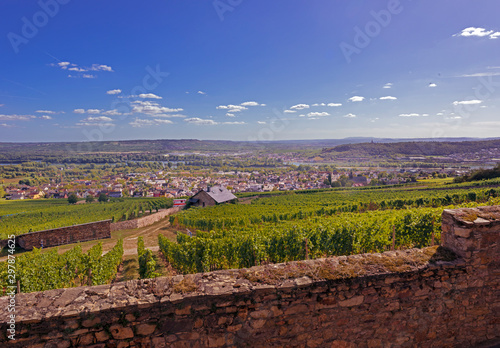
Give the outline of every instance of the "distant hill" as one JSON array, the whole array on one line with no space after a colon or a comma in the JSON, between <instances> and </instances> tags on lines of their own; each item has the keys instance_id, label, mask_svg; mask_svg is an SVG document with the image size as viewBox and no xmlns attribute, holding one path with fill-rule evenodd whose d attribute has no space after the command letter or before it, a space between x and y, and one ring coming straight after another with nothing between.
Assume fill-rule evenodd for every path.
<instances>
[{"instance_id":1,"label":"distant hill","mask_svg":"<svg viewBox=\"0 0 500 348\"><path fill-rule=\"evenodd\" d=\"M336 146L332 148L324 148L322 152L325 153L338 154L354 156L379 156L383 155L387 156L392 155L417 156L448 156L453 154L472 153L487 149L500 148L500 139L492 140L451 141L415 141L388 143L368 143L346 144Z\"/></svg>"},{"instance_id":2,"label":"distant hill","mask_svg":"<svg viewBox=\"0 0 500 348\"><path fill-rule=\"evenodd\" d=\"M252 152L264 152L268 153L277 152L318 151L324 154L339 155L349 157L377 155L382 156L394 155L413 156L443 156L456 153L473 152L488 148L500 147L500 139L455 138L425 139L346 138L341 139L293 140L258 142L214 140L180 139L134 140L90 142L17 143L0 143L0 163L4 162L8 163L30 161L46 161L57 164L66 158L65 162L79 162L88 157L98 157L102 159L93 162L113 162L120 156L119 160L127 161L156 160L165 160L164 154L194 153L192 152L207 153L234 154Z\"/></svg>"}]
</instances>

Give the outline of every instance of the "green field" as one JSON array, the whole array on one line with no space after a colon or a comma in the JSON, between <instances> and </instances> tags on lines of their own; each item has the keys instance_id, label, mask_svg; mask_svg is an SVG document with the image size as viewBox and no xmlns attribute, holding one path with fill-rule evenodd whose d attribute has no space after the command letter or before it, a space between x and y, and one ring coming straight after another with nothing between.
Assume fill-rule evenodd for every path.
<instances>
[{"instance_id":1,"label":"green field","mask_svg":"<svg viewBox=\"0 0 500 348\"><path fill-rule=\"evenodd\" d=\"M163 198L123 198L100 203L69 204L67 200L62 199L9 201L0 201L0 239L4 239L11 234L19 235L24 233L73 225L78 224L110 219L116 222L139 217L145 214L156 212L159 209L169 208L173 206L173 199Z\"/></svg>"}]
</instances>

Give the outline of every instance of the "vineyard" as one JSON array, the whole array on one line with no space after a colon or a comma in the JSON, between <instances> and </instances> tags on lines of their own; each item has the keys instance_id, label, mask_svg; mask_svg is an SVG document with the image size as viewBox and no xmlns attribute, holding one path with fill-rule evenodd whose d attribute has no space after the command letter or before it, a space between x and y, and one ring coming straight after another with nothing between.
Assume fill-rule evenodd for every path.
<instances>
[{"instance_id":1,"label":"vineyard","mask_svg":"<svg viewBox=\"0 0 500 348\"><path fill-rule=\"evenodd\" d=\"M172 199L166 198L127 198L104 203L76 204L68 204L67 200L54 199L50 200L10 201L0 203L0 239L5 239L8 235L13 234L17 235L29 232L62 227L109 219L115 222L137 218L149 213L157 212L158 210L172 207L173 203Z\"/></svg>"},{"instance_id":2,"label":"vineyard","mask_svg":"<svg viewBox=\"0 0 500 348\"><path fill-rule=\"evenodd\" d=\"M85 285L96 285L107 284L115 277L118 267L122 261L123 249L123 241L119 240L112 250L103 255L101 243L96 244L87 253L83 253L80 244L63 254L58 254L56 249L42 253L40 249L17 256L0 263L0 286L1 296L5 295L7 287L17 285L18 280L20 284L20 291L24 293Z\"/></svg>"},{"instance_id":3,"label":"vineyard","mask_svg":"<svg viewBox=\"0 0 500 348\"><path fill-rule=\"evenodd\" d=\"M350 190L336 190L306 193L299 192L273 197L259 198L246 205L240 204L190 209L170 217L170 222L181 230L188 228L197 229L196 236L191 237L179 232L175 243L160 235L159 240L160 249L169 263L180 273L204 272L220 269L250 267L256 265L339 255L346 255L370 252L383 252L391 249L418 248L440 243L441 213L444 208L499 204L500 188L468 188L452 187L448 189L409 189L404 187L385 191L376 189Z\"/></svg>"}]
</instances>

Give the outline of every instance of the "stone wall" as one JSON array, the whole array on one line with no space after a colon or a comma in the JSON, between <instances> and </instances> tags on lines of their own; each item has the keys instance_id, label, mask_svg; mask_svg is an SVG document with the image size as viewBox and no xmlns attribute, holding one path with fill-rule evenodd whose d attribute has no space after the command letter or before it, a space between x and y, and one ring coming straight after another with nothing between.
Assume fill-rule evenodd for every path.
<instances>
[{"instance_id":1,"label":"stone wall","mask_svg":"<svg viewBox=\"0 0 500 348\"><path fill-rule=\"evenodd\" d=\"M54 229L27 233L22 235L16 236L16 243L22 248L26 250L31 250L35 247L40 248L43 242L43 247L49 247L86 241L99 239L110 238L110 228L111 220L107 220L96 222Z\"/></svg>"},{"instance_id":2,"label":"stone wall","mask_svg":"<svg viewBox=\"0 0 500 348\"><path fill-rule=\"evenodd\" d=\"M132 220L124 221L111 224L111 231L116 231L120 230L133 229L144 227L151 225L159 221L167 216L171 215L180 211L184 208L182 207L172 207L147 216Z\"/></svg>"},{"instance_id":3,"label":"stone wall","mask_svg":"<svg viewBox=\"0 0 500 348\"><path fill-rule=\"evenodd\" d=\"M446 210L443 214L443 247L329 258L256 267L244 270L232 270L190 275L131 281L109 285L54 290L16 296L16 342L6 339L7 319L2 316L0 344L7 347L78 347L82 346L105 347L259 347L278 346L321 347L467 347L475 346L491 347L500 342L500 239L500 207L479 209ZM10 299L4 296L0 301L0 307L6 308ZM458 256L447 250L452 249Z\"/></svg>"}]
</instances>

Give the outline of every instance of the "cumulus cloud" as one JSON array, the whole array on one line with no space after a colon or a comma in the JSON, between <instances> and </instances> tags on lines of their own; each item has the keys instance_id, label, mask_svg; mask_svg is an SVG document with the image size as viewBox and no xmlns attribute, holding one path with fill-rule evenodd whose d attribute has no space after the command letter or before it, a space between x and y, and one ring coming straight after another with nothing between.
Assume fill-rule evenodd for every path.
<instances>
[{"instance_id":1,"label":"cumulus cloud","mask_svg":"<svg viewBox=\"0 0 500 348\"><path fill-rule=\"evenodd\" d=\"M386 83L383 87L383 88L388 89L392 88L393 84L391 83Z\"/></svg>"},{"instance_id":2,"label":"cumulus cloud","mask_svg":"<svg viewBox=\"0 0 500 348\"><path fill-rule=\"evenodd\" d=\"M327 106L332 107L338 107L343 105L340 103L328 103Z\"/></svg>"},{"instance_id":3,"label":"cumulus cloud","mask_svg":"<svg viewBox=\"0 0 500 348\"><path fill-rule=\"evenodd\" d=\"M122 115L123 114L119 112L115 109L113 109L111 110L103 111L102 113L103 115L116 116Z\"/></svg>"},{"instance_id":4,"label":"cumulus cloud","mask_svg":"<svg viewBox=\"0 0 500 348\"><path fill-rule=\"evenodd\" d=\"M437 87L437 84L433 83L429 83L428 87L432 88Z\"/></svg>"},{"instance_id":5,"label":"cumulus cloud","mask_svg":"<svg viewBox=\"0 0 500 348\"><path fill-rule=\"evenodd\" d=\"M138 97L144 99L161 99L163 98L159 96L152 93L149 93L145 94L139 94Z\"/></svg>"},{"instance_id":6,"label":"cumulus cloud","mask_svg":"<svg viewBox=\"0 0 500 348\"><path fill-rule=\"evenodd\" d=\"M136 119L131 122L129 122L130 125L135 128L141 128L145 127L156 126L164 124L172 124L173 122L169 120L161 119L146 119L134 118Z\"/></svg>"},{"instance_id":7,"label":"cumulus cloud","mask_svg":"<svg viewBox=\"0 0 500 348\"><path fill-rule=\"evenodd\" d=\"M247 102L242 103L239 105L244 106L259 106L260 104L254 101L249 101Z\"/></svg>"},{"instance_id":8,"label":"cumulus cloud","mask_svg":"<svg viewBox=\"0 0 500 348\"><path fill-rule=\"evenodd\" d=\"M220 124L227 125L241 125L246 124L245 122L241 121L236 121L232 122L223 122Z\"/></svg>"},{"instance_id":9,"label":"cumulus cloud","mask_svg":"<svg viewBox=\"0 0 500 348\"><path fill-rule=\"evenodd\" d=\"M421 115L417 113L410 113L408 114L400 114L399 117L418 117Z\"/></svg>"},{"instance_id":10,"label":"cumulus cloud","mask_svg":"<svg viewBox=\"0 0 500 348\"><path fill-rule=\"evenodd\" d=\"M112 126L115 124L111 123L114 121L112 119L106 116L102 116L94 117L91 116L84 119L80 120L81 121L75 125L80 126Z\"/></svg>"},{"instance_id":11,"label":"cumulus cloud","mask_svg":"<svg viewBox=\"0 0 500 348\"><path fill-rule=\"evenodd\" d=\"M360 102L364 100L365 98L361 96L354 96L348 99L348 100L352 102Z\"/></svg>"},{"instance_id":12,"label":"cumulus cloud","mask_svg":"<svg viewBox=\"0 0 500 348\"><path fill-rule=\"evenodd\" d=\"M51 114L56 114L57 112L49 110L37 110L34 112L38 113Z\"/></svg>"},{"instance_id":13,"label":"cumulus cloud","mask_svg":"<svg viewBox=\"0 0 500 348\"><path fill-rule=\"evenodd\" d=\"M173 113L183 111L183 108L170 108L162 106L156 102L148 101L134 101L130 104L132 104L132 113L139 113L151 115L156 116L168 113Z\"/></svg>"},{"instance_id":14,"label":"cumulus cloud","mask_svg":"<svg viewBox=\"0 0 500 348\"><path fill-rule=\"evenodd\" d=\"M294 113L297 111L295 110L284 110L284 113Z\"/></svg>"},{"instance_id":15,"label":"cumulus cloud","mask_svg":"<svg viewBox=\"0 0 500 348\"><path fill-rule=\"evenodd\" d=\"M90 114L97 114L101 113L101 110L99 109L87 109L87 113Z\"/></svg>"},{"instance_id":16,"label":"cumulus cloud","mask_svg":"<svg viewBox=\"0 0 500 348\"><path fill-rule=\"evenodd\" d=\"M392 96L384 96L386 97L381 97L378 99L383 100L397 100L397 98Z\"/></svg>"},{"instance_id":17,"label":"cumulus cloud","mask_svg":"<svg viewBox=\"0 0 500 348\"><path fill-rule=\"evenodd\" d=\"M44 115L39 118L46 120L51 120L52 118L53 117L46 115Z\"/></svg>"},{"instance_id":18,"label":"cumulus cloud","mask_svg":"<svg viewBox=\"0 0 500 348\"><path fill-rule=\"evenodd\" d=\"M114 71L110 66L102 64L92 64L91 66L83 67L73 63L67 62L61 62L49 64L50 66L57 67L63 70L79 73L81 73L93 71L97 71L114 72ZM69 74L68 77L73 78L96 78L96 75L88 74L83 74L73 75Z\"/></svg>"},{"instance_id":19,"label":"cumulus cloud","mask_svg":"<svg viewBox=\"0 0 500 348\"><path fill-rule=\"evenodd\" d=\"M263 125L268 124L264 121L257 121L258 124Z\"/></svg>"},{"instance_id":20,"label":"cumulus cloud","mask_svg":"<svg viewBox=\"0 0 500 348\"><path fill-rule=\"evenodd\" d=\"M454 100L453 105L457 106L458 105L473 105L480 104L483 102L480 100L466 100L462 101L455 101Z\"/></svg>"},{"instance_id":21,"label":"cumulus cloud","mask_svg":"<svg viewBox=\"0 0 500 348\"><path fill-rule=\"evenodd\" d=\"M357 115L350 113L347 114L342 117L349 118L356 118L357 116Z\"/></svg>"},{"instance_id":22,"label":"cumulus cloud","mask_svg":"<svg viewBox=\"0 0 500 348\"><path fill-rule=\"evenodd\" d=\"M227 105L220 105L215 108L218 109L228 110L228 112L232 113L236 112L240 112L244 110L248 110L248 108L244 106L240 105L236 105L231 104Z\"/></svg>"},{"instance_id":23,"label":"cumulus cloud","mask_svg":"<svg viewBox=\"0 0 500 348\"><path fill-rule=\"evenodd\" d=\"M460 32L452 36L471 37L488 37L491 39L496 39L500 36L500 32L496 32L493 30L488 30L484 28L478 27L469 27L464 29Z\"/></svg>"},{"instance_id":24,"label":"cumulus cloud","mask_svg":"<svg viewBox=\"0 0 500 348\"><path fill-rule=\"evenodd\" d=\"M217 125L218 123L213 120L209 119L203 119L196 117L192 118L188 118L184 119L184 121L190 124L199 125Z\"/></svg>"},{"instance_id":25,"label":"cumulus cloud","mask_svg":"<svg viewBox=\"0 0 500 348\"><path fill-rule=\"evenodd\" d=\"M327 112L311 112L306 115L309 117L322 117L329 116L331 115Z\"/></svg>"},{"instance_id":26,"label":"cumulus cloud","mask_svg":"<svg viewBox=\"0 0 500 348\"><path fill-rule=\"evenodd\" d=\"M295 110L299 110L308 109L311 107L307 104L297 104L291 107L290 108L290 109Z\"/></svg>"},{"instance_id":27,"label":"cumulus cloud","mask_svg":"<svg viewBox=\"0 0 500 348\"><path fill-rule=\"evenodd\" d=\"M123 91L120 89L114 89L112 90L108 90L106 93L110 95L114 95L119 94Z\"/></svg>"},{"instance_id":28,"label":"cumulus cloud","mask_svg":"<svg viewBox=\"0 0 500 348\"><path fill-rule=\"evenodd\" d=\"M202 91L198 91L197 93L202 95L206 95L206 93Z\"/></svg>"},{"instance_id":29,"label":"cumulus cloud","mask_svg":"<svg viewBox=\"0 0 500 348\"><path fill-rule=\"evenodd\" d=\"M232 113L226 113L226 116L229 117L234 117L236 116Z\"/></svg>"},{"instance_id":30,"label":"cumulus cloud","mask_svg":"<svg viewBox=\"0 0 500 348\"><path fill-rule=\"evenodd\" d=\"M15 114L9 115L0 114L0 120L13 121L27 121L36 118L36 116L30 115L19 115Z\"/></svg>"},{"instance_id":31,"label":"cumulus cloud","mask_svg":"<svg viewBox=\"0 0 500 348\"><path fill-rule=\"evenodd\" d=\"M81 114L85 113L85 110L83 109L74 109L73 112L77 114Z\"/></svg>"}]
</instances>

